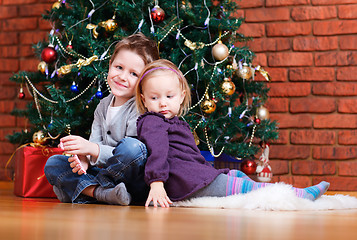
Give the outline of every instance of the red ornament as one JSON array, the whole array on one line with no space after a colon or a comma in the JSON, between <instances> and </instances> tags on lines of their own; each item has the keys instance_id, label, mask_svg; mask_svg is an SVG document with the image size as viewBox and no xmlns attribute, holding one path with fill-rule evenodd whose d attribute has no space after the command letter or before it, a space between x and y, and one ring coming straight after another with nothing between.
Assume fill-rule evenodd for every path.
<instances>
[{"instance_id":1,"label":"red ornament","mask_svg":"<svg viewBox=\"0 0 357 240\"><path fill-rule=\"evenodd\" d=\"M258 124L262 123L260 122L262 121L258 118L255 118L255 122Z\"/></svg>"},{"instance_id":2,"label":"red ornament","mask_svg":"<svg viewBox=\"0 0 357 240\"><path fill-rule=\"evenodd\" d=\"M44 48L41 54L41 56L42 60L46 62L46 63L50 63L54 62L57 58L57 53L54 47L50 45L48 47Z\"/></svg>"},{"instance_id":3,"label":"red ornament","mask_svg":"<svg viewBox=\"0 0 357 240\"><path fill-rule=\"evenodd\" d=\"M24 92L20 92L18 95L19 100L20 99L24 99L25 97L25 96Z\"/></svg>"},{"instance_id":4,"label":"red ornament","mask_svg":"<svg viewBox=\"0 0 357 240\"><path fill-rule=\"evenodd\" d=\"M256 171L257 165L255 161L253 160L243 160L243 161L240 165L240 167L241 171L248 175L254 174Z\"/></svg>"},{"instance_id":5,"label":"red ornament","mask_svg":"<svg viewBox=\"0 0 357 240\"><path fill-rule=\"evenodd\" d=\"M163 21L165 17L165 13L164 10L157 5L151 10L151 17L155 23L159 23Z\"/></svg>"}]
</instances>

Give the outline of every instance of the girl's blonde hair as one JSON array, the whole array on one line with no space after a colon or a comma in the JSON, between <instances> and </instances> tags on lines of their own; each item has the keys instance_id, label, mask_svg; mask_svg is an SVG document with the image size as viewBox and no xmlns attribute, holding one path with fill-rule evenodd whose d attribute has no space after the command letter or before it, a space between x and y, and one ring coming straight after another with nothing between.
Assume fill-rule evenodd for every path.
<instances>
[{"instance_id":1,"label":"girl's blonde hair","mask_svg":"<svg viewBox=\"0 0 357 240\"><path fill-rule=\"evenodd\" d=\"M180 108L178 115L179 116L185 115L188 111L190 107L191 101L191 93L190 88L186 79L183 75L181 71L177 67L177 66L170 61L165 59L159 59L148 64L144 69L139 77L139 80L136 85L136 105L138 110L140 114L147 112L147 110L145 106L141 96L142 92L142 87L144 83L147 79L155 76L159 71L164 72L173 72L177 77L180 83L182 90L186 93L183 101Z\"/></svg>"}]
</instances>

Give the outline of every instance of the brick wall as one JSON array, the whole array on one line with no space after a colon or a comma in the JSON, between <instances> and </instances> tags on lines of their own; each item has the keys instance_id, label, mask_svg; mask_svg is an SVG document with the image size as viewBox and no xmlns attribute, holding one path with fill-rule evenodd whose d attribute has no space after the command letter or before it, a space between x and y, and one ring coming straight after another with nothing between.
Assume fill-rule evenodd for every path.
<instances>
[{"instance_id":1,"label":"brick wall","mask_svg":"<svg viewBox=\"0 0 357 240\"><path fill-rule=\"evenodd\" d=\"M245 16L246 22L241 28L241 32L255 39L248 45L258 55L254 64L259 64L269 71L273 81L269 83L271 98L267 104L272 118L280 123L280 139L271 148L270 158L274 174L274 181L282 181L303 187L326 180L331 182L330 190L357 190L357 97L357 25L357 0L243 0L238 2L242 9L237 12L237 16ZM54 0L0 0L0 84L2 91L0 97L0 180L6 180L4 167L15 147L6 141L5 136L13 131L24 129L26 122L22 119L17 119L9 114L14 106L24 106L24 101L17 99L18 87L7 79L14 73L20 70L36 70L38 62L33 56L31 45L45 38L50 28L49 23L42 20L40 16L43 11L50 8Z\"/></svg>"},{"instance_id":2,"label":"brick wall","mask_svg":"<svg viewBox=\"0 0 357 240\"><path fill-rule=\"evenodd\" d=\"M242 33L255 38L249 45L257 56L255 64L263 66L271 75L272 81L269 85L271 98L267 104L272 119L277 120L280 125L280 138L277 143L272 145L270 155L274 176L274 181L282 181L302 187L324 180L331 182L330 190L357 190L357 97L357 30L357 0L254 0L244 1L237 2L242 8L238 14L246 18L246 22L242 27Z\"/></svg>"}]
</instances>

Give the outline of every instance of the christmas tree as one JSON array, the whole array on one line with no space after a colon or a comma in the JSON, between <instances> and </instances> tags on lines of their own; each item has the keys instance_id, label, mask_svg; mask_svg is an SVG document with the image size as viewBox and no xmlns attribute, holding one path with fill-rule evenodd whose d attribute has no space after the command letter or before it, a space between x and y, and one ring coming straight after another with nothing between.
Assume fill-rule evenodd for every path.
<instances>
[{"instance_id":1,"label":"christmas tree","mask_svg":"<svg viewBox=\"0 0 357 240\"><path fill-rule=\"evenodd\" d=\"M212 155L218 156L223 152L238 159L254 156L259 150L259 142L270 142L278 137L276 122L269 121L269 111L263 106L267 99L269 90L264 81L255 81L254 76L261 73L269 81L269 74L259 66L253 66L254 53L247 48L234 46L239 42L243 43L250 40L238 32L244 19L232 17L238 7L235 2L228 0L217 1L205 0L182 0L170 1L136 0L61 0L53 4L52 9L42 17L52 23L52 29L48 35L48 40L37 43L34 47L39 63L37 72L19 72L10 79L20 85L19 99L24 97L23 87L27 87L34 99L25 110L14 110L15 115L25 117L30 124L30 128L10 136L10 142L20 144L37 140L41 143L57 145L60 137L70 133L88 138L95 108L100 99L109 93L106 77L110 57L116 43L127 36L140 31L149 37L157 41L161 58L169 59L179 67L191 85L193 99L190 111L184 118L190 125L200 150L210 151Z\"/></svg>"}]
</instances>

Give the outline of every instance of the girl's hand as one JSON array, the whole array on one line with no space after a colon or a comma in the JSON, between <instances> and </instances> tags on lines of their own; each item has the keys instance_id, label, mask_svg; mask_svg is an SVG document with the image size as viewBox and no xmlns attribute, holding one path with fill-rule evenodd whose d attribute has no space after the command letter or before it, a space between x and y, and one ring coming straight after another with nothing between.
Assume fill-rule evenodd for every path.
<instances>
[{"instance_id":1,"label":"girl's hand","mask_svg":"<svg viewBox=\"0 0 357 240\"><path fill-rule=\"evenodd\" d=\"M152 200L153 202L154 207L158 207L158 202L161 207L169 207L170 204L172 204L172 202L167 195L165 190L164 187L163 182L158 182L153 182L150 184L150 188L151 188L145 205L147 208Z\"/></svg>"},{"instance_id":2,"label":"girl's hand","mask_svg":"<svg viewBox=\"0 0 357 240\"><path fill-rule=\"evenodd\" d=\"M95 158L97 158L99 154L99 146L95 143L90 142L82 137L73 135L69 135L60 139L62 147L66 154L73 155L84 155L82 156L90 155L94 157Z\"/></svg>"},{"instance_id":3,"label":"girl's hand","mask_svg":"<svg viewBox=\"0 0 357 240\"><path fill-rule=\"evenodd\" d=\"M78 175L86 174L86 170L88 169L89 165L88 158L87 160L86 156L80 156L74 155L76 156L69 157L68 160L70 163L70 167L72 168L72 172L74 173L78 173Z\"/></svg>"}]
</instances>

